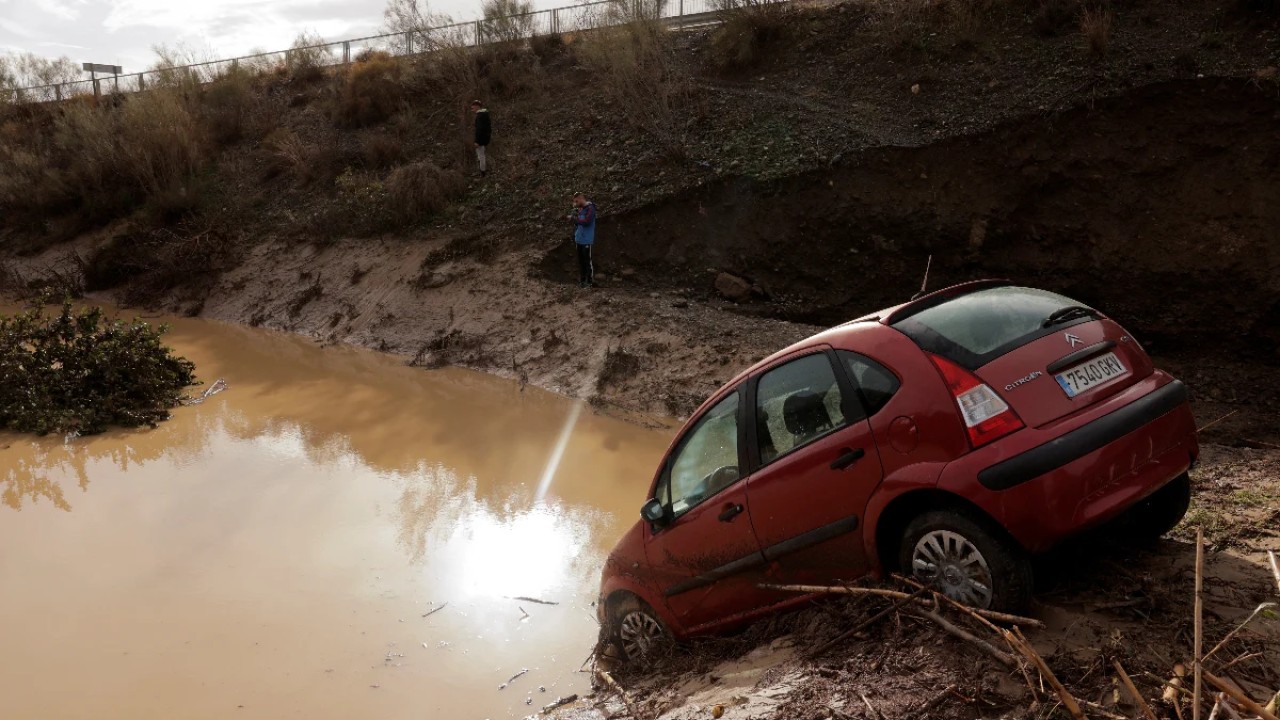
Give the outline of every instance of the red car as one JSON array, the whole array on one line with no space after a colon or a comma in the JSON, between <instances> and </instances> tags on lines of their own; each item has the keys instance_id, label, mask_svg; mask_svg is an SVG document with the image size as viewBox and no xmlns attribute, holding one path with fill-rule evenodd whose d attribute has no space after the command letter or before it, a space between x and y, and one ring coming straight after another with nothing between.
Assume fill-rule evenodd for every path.
<instances>
[{"instance_id":1,"label":"red car","mask_svg":"<svg viewBox=\"0 0 1280 720\"><path fill-rule=\"evenodd\" d=\"M1184 384L1156 368L1138 342L1105 314L1056 293L991 280L955 286L822 332L759 362L712 395L682 428L656 473L639 521L620 540L603 570L599 612L603 628L626 659L644 655L657 641L713 632L809 599L802 595L759 589L761 583L827 584L900 570L980 609L1018 610L1028 604L1032 587L1031 556L1120 515L1132 533L1156 538L1178 524L1190 502L1189 470L1199 453L1196 431Z\"/></svg>"}]
</instances>

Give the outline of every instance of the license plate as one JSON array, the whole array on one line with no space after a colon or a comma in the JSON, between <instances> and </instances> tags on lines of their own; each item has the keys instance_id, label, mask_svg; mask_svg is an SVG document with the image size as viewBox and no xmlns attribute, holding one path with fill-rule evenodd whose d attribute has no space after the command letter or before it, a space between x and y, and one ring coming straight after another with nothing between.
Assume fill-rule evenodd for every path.
<instances>
[{"instance_id":1,"label":"license plate","mask_svg":"<svg viewBox=\"0 0 1280 720\"><path fill-rule=\"evenodd\" d=\"M1128 374L1128 370L1114 353L1106 353L1054 376L1068 397L1074 397L1086 391L1106 384Z\"/></svg>"}]
</instances>

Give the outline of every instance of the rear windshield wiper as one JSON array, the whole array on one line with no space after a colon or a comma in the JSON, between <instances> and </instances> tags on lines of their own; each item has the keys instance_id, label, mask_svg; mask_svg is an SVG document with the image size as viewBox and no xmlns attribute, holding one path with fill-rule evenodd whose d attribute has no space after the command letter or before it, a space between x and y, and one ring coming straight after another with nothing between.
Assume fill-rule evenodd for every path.
<instances>
[{"instance_id":1,"label":"rear windshield wiper","mask_svg":"<svg viewBox=\"0 0 1280 720\"><path fill-rule=\"evenodd\" d=\"M1042 327L1047 328L1065 322L1085 317L1097 317L1096 311L1091 308L1084 306L1076 305L1062 308L1054 312L1042 323Z\"/></svg>"}]
</instances>

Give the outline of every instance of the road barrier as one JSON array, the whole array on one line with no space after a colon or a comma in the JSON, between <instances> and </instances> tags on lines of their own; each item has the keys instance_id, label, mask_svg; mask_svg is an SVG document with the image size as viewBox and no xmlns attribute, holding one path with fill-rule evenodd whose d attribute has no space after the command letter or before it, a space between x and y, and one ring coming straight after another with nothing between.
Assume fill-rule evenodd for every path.
<instances>
[{"instance_id":1,"label":"road barrier","mask_svg":"<svg viewBox=\"0 0 1280 720\"><path fill-rule=\"evenodd\" d=\"M625 23L638 18L657 19L672 27L683 28L714 22L718 13L718 0L598 0L577 5L337 41L178 66L160 68L113 77L81 80L10 90L11 99L17 102L44 102L59 101L79 95L138 92L156 84L167 84L177 78L206 83L236 69L265 70L280 67L289 68L299 64L331 66L348 64L368 52L385 52L395 57L422 54L444 47L472 47L594 29Z\"/></svg>"}]
</instances>

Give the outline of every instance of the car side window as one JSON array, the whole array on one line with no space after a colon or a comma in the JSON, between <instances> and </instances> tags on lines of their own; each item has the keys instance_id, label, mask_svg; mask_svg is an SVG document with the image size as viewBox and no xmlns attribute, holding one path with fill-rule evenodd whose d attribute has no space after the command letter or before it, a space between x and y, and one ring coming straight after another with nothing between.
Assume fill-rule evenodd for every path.
<instances>
[{"instance_id":1,"label":"car side window","mask_svg":"<svg viewBox=\"0 0 1280 720\"><path fill-rule=\"evenodd\" d=\"M868 417L873 416L888 403L900 388L900 381L889 369L869 358L849 351L839 350L837 354L847 371L850 378L860 393Z\"/></svg>"},{"instance_id":2,"label":"car side window","mask_svg":"<svg viewBox=\"0 0 1280 720\"><path fill-rule=\"evenodd\" d=\"M658 499L671 508L672 515L678 517L735 482L740 478L738 418L739 399L736 391L722 400L710 409L686 435L671 460L667 481L664 485Z\"/></svg>"},{"instance_id":3,"label":"car side window","mask_svg":"<svg viewBox=\"0 0 1280 720\"><path fill-rule=\"evenodd\" d=\"M762 374L757 387L756 402L757 439L761 464L767 464L776 458L813 441L846 424L843 400L832 364L824 352L799 358Z\"/></svg>"}]
</instances>

